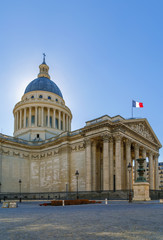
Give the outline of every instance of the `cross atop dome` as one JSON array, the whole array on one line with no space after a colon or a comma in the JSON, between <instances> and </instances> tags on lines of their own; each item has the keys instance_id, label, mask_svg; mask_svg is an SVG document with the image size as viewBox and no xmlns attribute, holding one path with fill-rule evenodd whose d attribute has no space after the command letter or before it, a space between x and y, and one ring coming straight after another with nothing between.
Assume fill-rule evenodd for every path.
<instances>
[{"instance_id":1,"label":"cross atop dome","mask_svg":"<svg viewBox=\"0 0 163 240\"><path fill-rule=\"evenodd\" d=\"M43 64L46 64L45 59L46 55L47 54L43 53Z\"/></svg>"}]
</instances>

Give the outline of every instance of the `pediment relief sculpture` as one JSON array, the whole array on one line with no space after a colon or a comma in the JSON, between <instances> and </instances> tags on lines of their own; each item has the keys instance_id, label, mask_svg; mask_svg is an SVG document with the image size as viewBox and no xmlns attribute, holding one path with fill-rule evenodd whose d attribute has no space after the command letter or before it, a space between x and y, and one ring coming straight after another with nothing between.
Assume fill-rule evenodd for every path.
<instances>
[{"instance_id":1,"label":"pediment relief sculpture","mask_svg":"<svg viewBox=\"0 0 163 240\"><path fill-rule=\"evenodd\" d=\"M153 142L157 143L157 142L153 136L153 135L150 130L146 125L147 124L145 124L141 122L142 123L131 123L127 124L130 128L147 139Z\"/></svg>"}]
</instances>

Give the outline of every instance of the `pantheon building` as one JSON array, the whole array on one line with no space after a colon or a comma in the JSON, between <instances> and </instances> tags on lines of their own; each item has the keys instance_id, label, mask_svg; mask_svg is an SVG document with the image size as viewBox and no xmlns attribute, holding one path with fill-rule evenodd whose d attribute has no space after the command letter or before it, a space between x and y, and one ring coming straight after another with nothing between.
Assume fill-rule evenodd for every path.
<instances>
[{"instance_id":1,"label":"pantheon building","mask_svg":"<svg viewBox=\"0 0 163 240\"><path fill-rule=\"evenodd\" d=\"M75 173L77 169L79 173L78 181L79 191L84 191L125 190L129 189L129 175L127 167L130 162L133 166L132 171L132 184L137 176L137 163L134 159L145 158L149 165L149 179L150 189L155 190L159 189L158 164L159 150L162 146L147 119L143 118L139 119L125 119L119 115L112 117L105 115L87 122L83 127L74 131L71 131L72 114L65 102L61 91L57 85L50 79L49 73L49 68L45 61L45 56L43 62L39 67L39 76L28 84L21 99L15 106L13 110L14 118L14 137L0 134L0 174L1 192L6 192L10 193L19 191L19 179L21 183L22 192L28 193L49 192L54 192L75 191L76 189L76 178Z\"/></svg>"}]
</instances>

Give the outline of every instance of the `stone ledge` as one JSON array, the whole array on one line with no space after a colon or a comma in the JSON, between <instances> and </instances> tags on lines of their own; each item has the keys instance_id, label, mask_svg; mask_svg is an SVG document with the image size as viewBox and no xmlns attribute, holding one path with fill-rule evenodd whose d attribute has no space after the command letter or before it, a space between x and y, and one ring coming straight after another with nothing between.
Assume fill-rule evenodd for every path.
<instances>
[{"instance_id":1,"label":"stone ledge","mask_svg":"<svg viewBox=\"0 0 163 240\"><path fill-rule=\"evenodd\" d=\"M18 207L18 203L14 201L4 201L2 205L2 208L17 208Z\"/></svg>"}]
</instances>

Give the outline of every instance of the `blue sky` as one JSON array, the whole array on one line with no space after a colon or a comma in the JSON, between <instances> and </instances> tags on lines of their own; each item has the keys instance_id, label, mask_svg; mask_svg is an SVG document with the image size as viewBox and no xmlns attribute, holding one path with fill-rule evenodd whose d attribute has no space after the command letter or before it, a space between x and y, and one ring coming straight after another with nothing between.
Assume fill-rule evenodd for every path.
<instances>
[{"instance_id":1,"label":"blue sky","mask_svg":"<svg viewBox=\"0 0 163 240\"><path fill-rule=\"evenodd\" d=\"M1 36L0 37L0 80L1 84L0 91L0 132L9 135L13 135L13 131L14 121L12 111L15 105L21 98L28 83L36 78L39 70L38 66L42 63L42 53L45 52L47 56L46 61L50 68L49 72L52 80L58 85L61 90L67 106L71 109L73 115L72 130L75 130L84 126L86 121L99 117L106 114L110 116L120 115L125 118L131 118L131 103L133 99L144 103L144 109L134 109L134 116L147 118L149 122L162 144L163 142L163 112L162 108L163 98L162 92L163 86L163 16L162 12L163 8L163 1L137 0L52 0L41 1L43 0L14 1L7 0L1 2L0 29ZM160 161L163 161L163 150L160 150Z\"/></svg>"}]
</instances>

